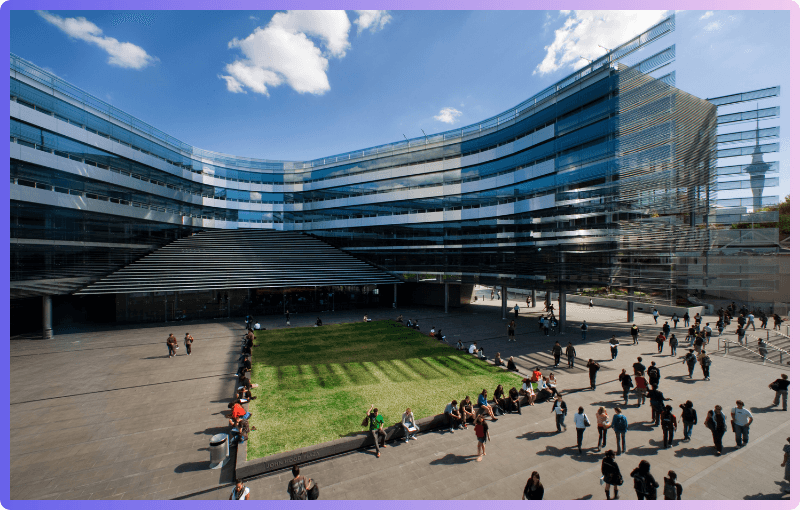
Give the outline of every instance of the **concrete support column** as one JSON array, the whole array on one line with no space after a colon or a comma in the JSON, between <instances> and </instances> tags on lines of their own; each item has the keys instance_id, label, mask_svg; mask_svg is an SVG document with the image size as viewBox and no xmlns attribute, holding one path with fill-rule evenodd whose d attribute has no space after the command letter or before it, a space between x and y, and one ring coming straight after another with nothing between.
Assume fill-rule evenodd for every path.
<instances>
[{"instance_id":1,"label":"concrete support column","mask_svg":"<svg viewBox=\"0 0 800 510\"><path fill-rule=\"evenodd\" d=\"M444 311L445 313L449 313L449 284L445 282L444 287Z\"/></svg>"},{"instance_id":2,"label":"concrete support column","mask_svg":"<svg viewBox=\"0 0 800 510\"><path fill-rule=\"evenodd\" d=\"M501 307L502 311L501 315L502 319L506 319L507 299L507 287L505 286L501 286L501 295L502 293L501 300Z\"/></svg>"},{"instance_id":3,"label":"concrete support column","mask_svg":"<svg viewBox=\"0 0 800 510\"><path fill-rule=\"evenodd\" d=\"M559 333L564 334L566 330L566 305L567 307L566 293L562 287L559 291Z\"/></svg>"},{"instance_id":4,"label":"concrete support column","mask_svg":"<svg viewBox=\"0 0 800 510\"><path fill-rule=\"evenodd\" d=\"M629 284L628 288L629 300L627 304L627 322L633 323L635 319L634 316L634 304L633 300L634 294L634 290L632 284L632 279L629 279Z\"/></svg>"},{"instance_id":5,"label":"concrete support column","mask_svg":"<svg viewBox=\"0 0 800 510\"><path fill-rule=\"evenodd\" d=\"M396 308L397 308L397 284L393 284L393 307Z\"/></svg>"},{"instance_id":6,"label":"concrete support column","mask_svg":"<svg viewBox=\"0 0 800 510\"><path fill-rule=\"evenodd\" d=\"M167 296L165 292L164 298L164 302L165 318L165 322L168 322L168 305Z\"/></svg>"},{"instance_id":7,"label":"concrete support column","mask_svg":"<svg viewBox=\"0 0 800 510\"><path fill-rule=\"evenodd\" d=\"M42 338L45 339L50 339L53 337L52 326L52 305L51 296L47 295L42 296L42 325L43 329Z\"/></svg>"},{"instance_id":8,"label":"concrete support column","mask_svg":"<svg viewBox=\"0 0 800 510\"><path fill-rule=\"evenodd\" d=\"M537 305L536 302L536 291L537 290L533 289L531 291L531 306L534 310L535 309Z\"/></svg>"},{"instance_id":9,"label":"concrete support column","mask_svg":"<svg viewBox=\"0 0 800 510\"><path fill-rule=\"evenodd\" d=\"M547 290L545 294L545 304L549 307L552 302L552 295L551 291Z\"/></svg>"}]
</instances>

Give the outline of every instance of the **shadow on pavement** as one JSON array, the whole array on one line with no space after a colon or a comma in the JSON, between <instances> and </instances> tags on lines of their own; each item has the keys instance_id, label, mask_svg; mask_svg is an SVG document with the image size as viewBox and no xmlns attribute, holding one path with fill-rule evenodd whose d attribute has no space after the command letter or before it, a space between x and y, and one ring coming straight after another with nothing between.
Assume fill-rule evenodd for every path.
<instances>
[{"instance_id":1,"label":"shadow on pavement","mask_svg":"<svg viewBox=\"0 0 800 510\"><path fill-rule=\"evenodd\" d=\"M544 437L551 437L560 433L556 431L541 431L537 432L531 431L516 437L519 439L526 439L532 441Z\"/></svg>"},{"instance_id":2,"label":"shadow on pavement","mask_svg":"<svg viewBox=\"0 0 800 510\"><path fill-rule=\"evenodd\" d=\"M436 459L430 462L431 465L445 465L464 464L470 462L474 460L475 455L461 456L463 455L457 455L450 453L439 459Z\"/></svg>"},{"instance_id":3,"label":"shadow on pavement","mask_svg":"<svg viewBox=\"0 0 800 510\"><path fill-rule=\"evenodd\" d=\"M714 445L706 445L701 447L693 448L683 448L675 451L675 456L680 458L681 457L691 457L710 456L714 456L716 452Z\"/></svg>"}]
</instances>

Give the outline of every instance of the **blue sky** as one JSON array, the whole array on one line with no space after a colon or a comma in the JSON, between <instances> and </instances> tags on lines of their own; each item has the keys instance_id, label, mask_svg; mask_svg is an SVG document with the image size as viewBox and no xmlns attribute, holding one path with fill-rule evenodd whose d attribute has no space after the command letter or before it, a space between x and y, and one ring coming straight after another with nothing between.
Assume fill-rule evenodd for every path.
<instances>
[{"instance_id":1,"label":"blue sky","mask_svg":"<svg viewBox=\"0 0 800 510\"><path fill-rule=\"evenodd\" d=\"M670 14L666 11L327 11L322 13L305 11L145 11L11 11L11 51L187 143L202 148L236 155L281 160L307 160L402 140L471 124L502 112L566 76L583 62L579 57L596 58L605 52L597 44L612 48ZM781 160L783 191L769 190L764 194L787 194L789 179L788 143L789 21L788 11L678 11L676 34L626 60L633 63L667 44L676 44L677 62L659 73L676 70L678 87L703 98L779 85L783 88L781 99L762 102L762 106L781 105L782 119L764 126L781 125L782 153L766 157L767 161ZM722 109L726 113L754 108L752 103ZM751 129L751 124L740 124L721 132ZM720 166L748 162L732 158L720 161ZM723 196L748 196L747 192L726 192Z\"/></svg>"}]
</instances>

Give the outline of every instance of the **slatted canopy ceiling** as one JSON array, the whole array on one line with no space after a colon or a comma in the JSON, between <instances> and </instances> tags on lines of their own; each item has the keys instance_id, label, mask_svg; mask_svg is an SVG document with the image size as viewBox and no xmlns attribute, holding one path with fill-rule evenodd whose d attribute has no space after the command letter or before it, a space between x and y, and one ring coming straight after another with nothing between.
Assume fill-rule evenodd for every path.
<instances>
[{"instance_id":1,"label":"slatted canopy ceiling","mask_svg":"<svg viewBox=\"0 0 800 510\"><path fill-rule=\"evenodd\" d=\"M295 232L248 230L215 231L199 233L173 242L75 293L79 295L145 292L198 291L219 289L387 284L401 283L398 279L313 237Z\"/></svg>"}]
</instances>

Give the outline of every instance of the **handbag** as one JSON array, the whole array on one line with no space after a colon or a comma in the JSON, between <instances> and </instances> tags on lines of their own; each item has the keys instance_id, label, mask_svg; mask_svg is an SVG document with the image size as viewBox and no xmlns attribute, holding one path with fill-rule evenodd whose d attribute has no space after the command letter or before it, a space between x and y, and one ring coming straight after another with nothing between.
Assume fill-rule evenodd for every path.
<instances>
[{"instance_id":1,"label":"handbag","mask_svg":"<svg viewBox=\"0 0 800 510\"><path fill-rule=\"evenodd\" d=\"M602 476L599 478L600 484L601 486L605 484L604 476Z\"/></svg>"},{"instance_id":2,"label":"handbag","mask_svg":"<svg viewBox=\"0 0 800 510\"><path fill-rule=\"evenodd\" d=\"M313 479L309 479L310 483L311 481L312 486L307 492L308 496L308 500L317 500L319 497L319 488L315 481Z\"/></svg>"},{"instance_id":3,"label":"handbag","mask_svg":"<svg viewBox=\"0 0 800 510\"><path fill-rule=\"evenodd\" d=\"M778 391L776 381L774 381L768 385L768 388L773 391Z\"/></svg>"},{"instance_id":4,"label":"handbag","mask_svg":"<svg viewBox=\"0 0 800 510\"><path fill-rule=\"evenodd\" d=\"M590 423L587 416L585 414L583 415L584 419L584 425L585 427L589 427L590 425Z\"/></svg>"}]
</instances>

